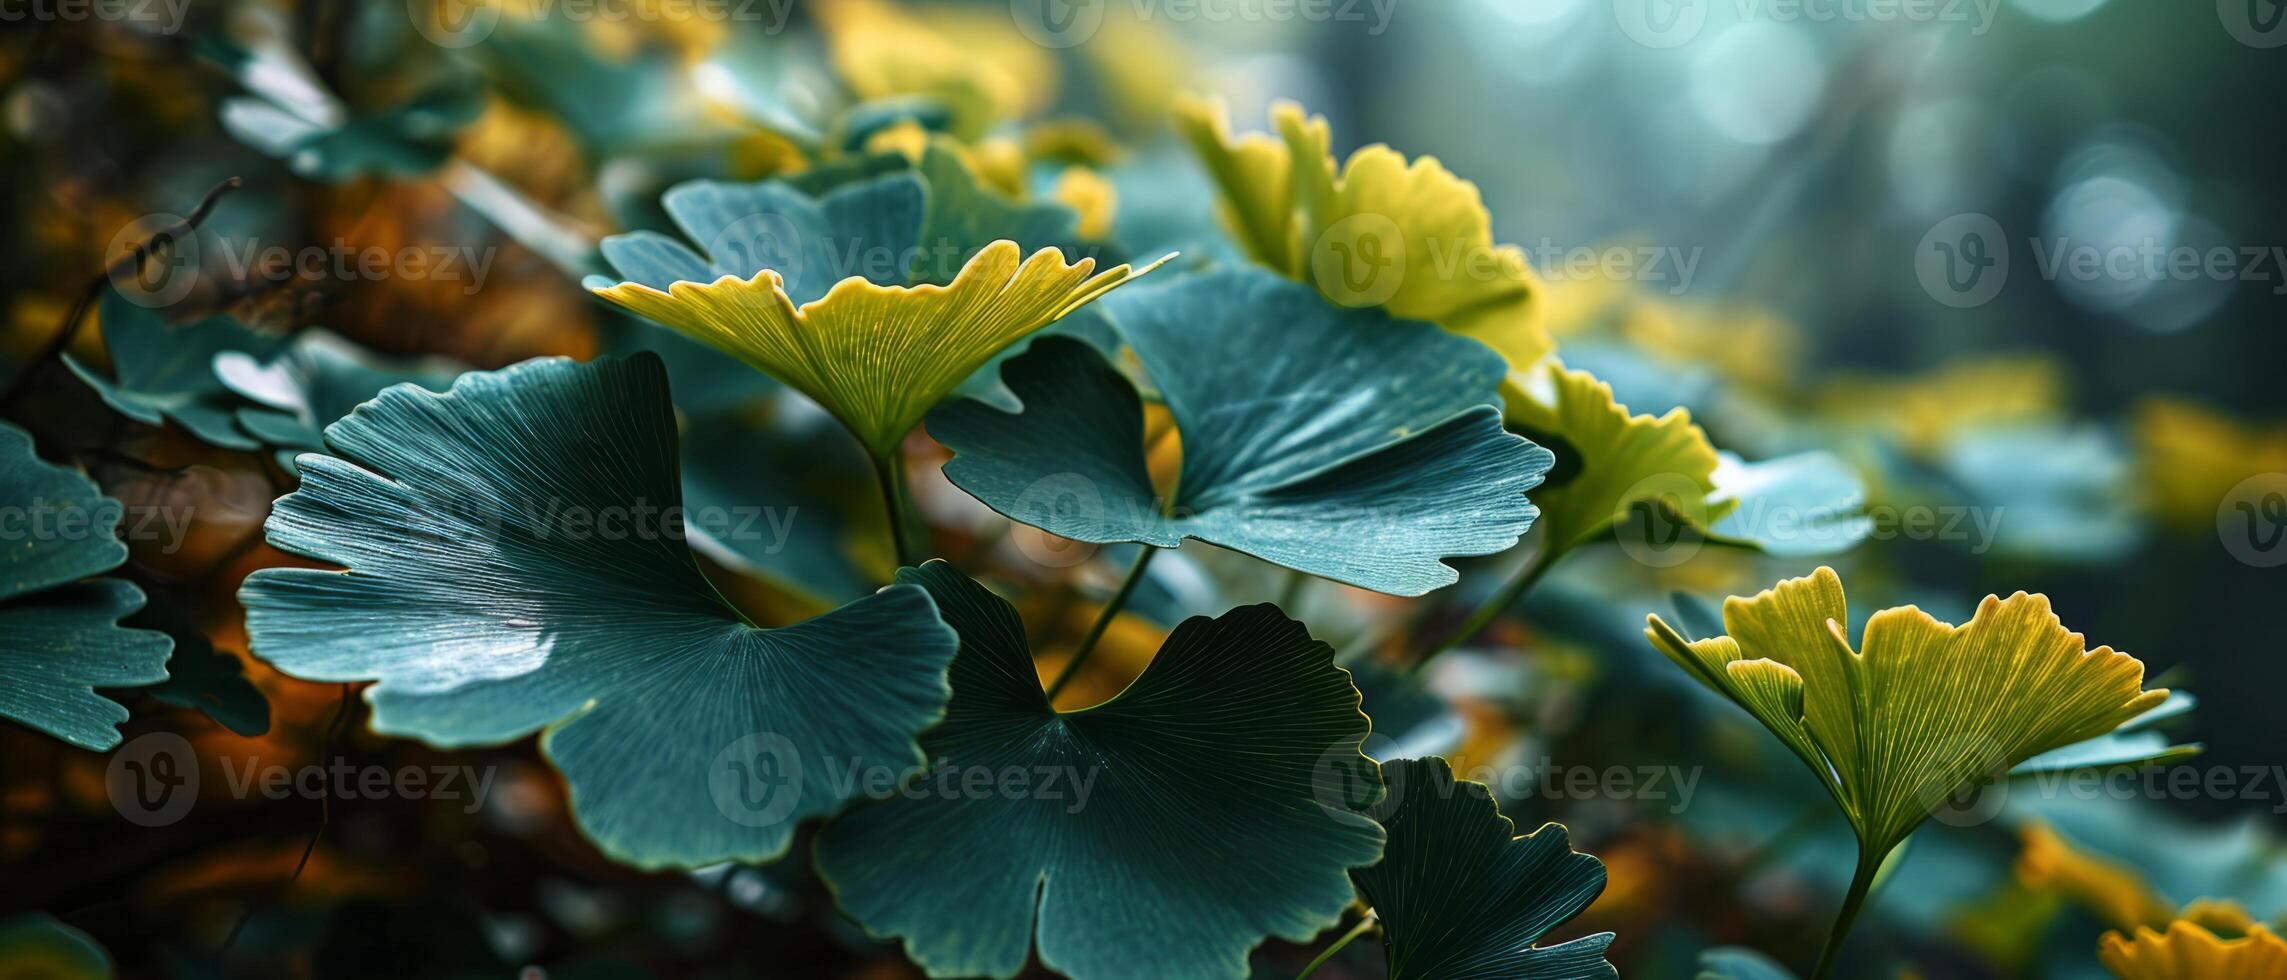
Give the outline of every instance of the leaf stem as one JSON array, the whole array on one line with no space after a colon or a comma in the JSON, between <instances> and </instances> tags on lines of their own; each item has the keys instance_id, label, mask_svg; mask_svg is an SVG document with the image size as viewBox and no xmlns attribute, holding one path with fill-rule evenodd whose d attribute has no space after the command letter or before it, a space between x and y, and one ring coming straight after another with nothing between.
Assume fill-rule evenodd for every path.
<instances>
[{"instance_id":1,"label":"leaf stem","mask_svg":"<svg viewBox=\"0 0 2287 980\"><path fill-rule=\"evenodd\" d=\"M1811 976L1811 980L1827 980L1835 969L1845 939L1867 898L1885 855L1868 855L1862 843L1858 863L1846 896Z\"/></svg>"},{"instance_id":2,"label":"leaf stem","mask_svg":"<svg viewBox=\"0 0 2287 980\"><path fill-rule=\"evenodd\" d=\"M1369 931L1378 921L1376 913L1370 909L1356 925L1336 940L1305 966L1294 980L1305 980L1352 942Z\"/></svg>"},{"instance_id":3,"label":"leaf stem","mask_svg":"<svg viewBox=\"0 0 2287 980\"><path fill-rule=\"evenodd\" d=\"M877 485L888 518L888 530L897 564L902 567L912 564L904 517L906 503L905 478L902 455L893 450L891 455L874 455L872 459Z\"/></svg>"},{"instance_id":4,"label":"leaf stem","mask_svg":"<svg viewBox=\"0 0 2287 980\"><path fill-rule=\"evenodd\" d=\"M1541 555L1513 576L1489 599L1477 608L1462 625L1437 645L1419 656L1408 670L1409 674L1421 672L1431 660L1474 637L1534 587L1565 552Z\"/></svg>"},{"instance_id":5,"label":"leaf stem","mask_svg":"<svg viewBox=\"0 0 2287 980\"><path fill-rule=\"evenodd\" d=\"M1142 545L1139 554L1115 592L1108 600L1064 667L1046 690L1046 696L1051 703L1076 675L1131 594L1140 583L1152 559L1160 549L1149 545Z\"/></svg>"}]
</instances>

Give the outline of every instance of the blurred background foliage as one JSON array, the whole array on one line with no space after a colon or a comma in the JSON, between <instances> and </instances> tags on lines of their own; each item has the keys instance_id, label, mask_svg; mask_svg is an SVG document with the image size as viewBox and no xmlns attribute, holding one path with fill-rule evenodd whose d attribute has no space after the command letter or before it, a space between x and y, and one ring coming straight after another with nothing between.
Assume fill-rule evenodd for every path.
<instances>
[{"instance_id":1,"label":"blurred background foliage","mask_svg":"<svg viewBox=\"0 0 2287 980\"><path fill-rule=\"evenodd\" d=\"M1238 132L1263 130L1281 97L1329 117L1337 158L1371 141L1436 158L1480 187L1499 241L1522 245L1542 281L1539 313L1568 365L1596 372L1637 413L1687 405L1720 447L1754 458L1829 448L1859 471L1878 519L1873 539L1837 558L1860 612L1911 601L1956 622L1987 592L2045 591L2065 621L2200 697L2180 733L2206 743L2197 768L2272 767L2280 762L2281 576L2218 527L2243 480L2287 470L2279 243L2287 238L2267 104L2283 77L2279 53L2241 43L2204 4L2010 0L1939 22L1814 21L1718 2L1688 41L1654 47L1621 26L1630 0L1467 0L1331 5L1358 17L1176 17L1174 5L1109 2L1092 34L1035 43L1020 3L747 4L751 17L573 15L538 0L475 6L191 1L181 22L102 18L15 23L0 38L0 182L9 203L0 288L10 418L86 468L112 497L195 513L180 539L134 541L129 567L178 635L218 650L237 714L201 698L130 695L128 734L180 731L205 760L479 765L497 776L481 808L445 801L234 800L213 778L182 823L137 829L105 802L105 758L5 726L5 912L53 914L133 975L490 975L534 963L552 975L907 976L912 968L841 918L799 855L776 866L648 875L608 863L571 828L560 784L529 744L451 755L362 733L350 690L289 680L247 656L233 591L249 570L288 562L258 535L270 499L292 487L291 456L213 447L174 425L130 422L44 352L55 337L89 370L120 367L103 327L57 328L92 275L227 177L241 178L196 230L195 281L168 318L223 312L271 337L321 325L403 380L545 356L659 349L672 360L693 497L810 507L784 553L704 549L718 584L761 621L786 622L850 596L889 566L862 468L810 406L582 292L598 235L665 225L658 194L680 179L800 176L907 153L946 133L980 187L1073 208L1081 238L1199 261L1243 261L1213 215L1213 189L1167 122L1180 92L1222 96ZM1089 704L1117 692L1180 617L1278 598L1356 670L1386 752L1448 754L1458 772L1683 767L1692 796L1579 794L1532 775L1494 786L1521 827L1559 819L1612 873L1605 897L1555 938L1614 929L1611 959L1631 976L1688 976L1702 948L1737 943L1806 962L1850 869L1848 828L1780 746L1642 644L1642 616L1753 589L1819 563L1713 547L1669 568L1598 548L1567 562L1512 616L1416 678L1402 674L1411 638L1450 628L1513 561L1475 561L1456 589L1410 603L1311 581L1197 545L1165 557L1062 703ZM1984 818L1933 821L1878 893L1860 930L1862 970L1935 976L2093 976L2102 930L2165 921L2196 899L2230 901L2261 922L2287 915L2286 787L2276 773L2256 791L2071 799L2017 789ZM941 450L914 438L914 494L942 552L1017 586L1050 677L1127 559L1010 526L936 476ZM2267 277L2041 276L2034 241L2262 249ZM1917 276L1917 243L1965 212L1997 222L2012 263L2006 286L1981 306L1949 306ZM488 263L481 278L280 271L244 256L339 243L361 250L464 245ZM1263 975L1290 975L1313 951L1274 942L1256 954ZM1363 943L1323 967L1320 976L1379 976ZM1578 260L1615 247L1635 258L1618 276ZM1905 521L1923 511L1960 518L1959 533ZM10 948L55 936L12 926ZM237 685L268 702L258 725Z\"/></svg>"}]
</instances>

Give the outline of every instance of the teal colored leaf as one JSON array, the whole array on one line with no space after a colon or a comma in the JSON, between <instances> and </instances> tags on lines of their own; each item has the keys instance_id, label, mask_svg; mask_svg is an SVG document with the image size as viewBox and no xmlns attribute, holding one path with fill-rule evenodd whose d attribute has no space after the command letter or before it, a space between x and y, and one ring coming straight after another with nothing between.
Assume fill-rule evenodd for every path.
<instances>
[{"instance_id":1,"label":"teal colored leaf","mask_svg":"<svg viewBox=\"0 0 2287 980\"><path fill-rule=\"evenodd\" d=\"M281 340L250 330L227 316L214 316L175 327L163 322L157 310L139 305L108 288L99 302L101 329L113 366L109 380L67 354L63 357L68 367L110 407L133 420L155 427L170 419L203 442L230 450L255 450L261 444L236 428L234 414L244 403L224 385L212 366L218 354L238 351L260 359L270 358L281 346Z\"/></svg>"},{"instance_id":2,"label":"teal colored leaf","mask_svg":"<svg viewBox=\"0 0 2287 980\"><path fill-rule=\"evenodd\" d=\"M1720 463L1713 475L1717 491L1707 499L1711 508L1730 507L1726 514L1714 522L1708 534L1712 540L1754 548L1772 555L1795 557L1832 554L1847 550L1870 535L1874 523L1864 512L1866 492L1862 481L1846 462L1828 452L1809 452L1749 463L1728 452L1719 452Z\"/></svg>"},{"instance_id":3,"label":"teal colored leaf","mask_svg":"<svg viewBox=\"0 0 2287 980\"><path fill-rule=\"evenodd\" d=\"M114 964L107 951L88 934L47 914L34 912L0 922L0 975L38 980L105 980L116 975Z\"/></svg>"},{"instance_id":4,"label":"teal colored leaf","mask_svg":"<svg viewBox=\"0 0 2287 980\"><path fill-rule=\"evenodd\" d=\"M0 528L0 638L0 715L84 748L108 749L122 740L116 726L128 718L126 709L93 689L141 686L166 681L170 641L164 633L120 627L119 622L142 607L146 598L135 585L118 579L87 579L123 564L128 551L114 533L121 509L83 475L37 458L30 435L11 424L0 423L0 507L7 508L10 526Z\"/></svg>"},{"instance_id":5,"label":"teal colored leaf","mask_svg":"<svg viewBox=\"0 0 2287 980\"><path fill-rule=\"evenodd\" d=\"M457 132L478 117L484 104L474 88L446 84L421 93L405 103L372 111L357 111L334 100L312 101L297 93L276 95L257 87L257 95L224 99L218 107L223 128L251 147L282 160L298 177L337 185L369 176L403 179L429 174L452 156ZM270 74L249 74L241 77L251 86L263 86Z\"/></svg>"},{"instance_id":6,"label":"teal colored leaf","mask_svg":"<svg viewBox=\"0 0 2287 980\"><path fill-rule=\"evenodd\" d=\"M1520 838L1482 783L1456 780L1444 759L1394 760L1382 765L1388 796L1377 810L1388 841L1382 862L1352 874L1382 923L1390 980L1465 978L1536 980L1611 978L1618 974L1602 957L1614 934L1602 933L1550 946L1533 946L1542 936L1588 907L1605 888L1606 870L1597 858L1571 850L1567 828L1553 823Z\"/></svg>"},{"instance_id":7,"label":"teal colored leaf","mask_svg":"<svg viewBox=\"0 0 2287 980\"><path fill-rule=\"evenodd\" d=\"M1055 200L1014 201L984 187L961 159L938 140L931 140L917 169L928 185L928 207L918 238L924 246L913 269L914 282L949 284L968 260L993 240L1014 240L1028 252L1043 247L1056 247L1072 262L1083 256L1096 258L1099 268L1118 264L1125 259L1102 247L1081 245L1079 212Z\"/></svg>"},{"instance_id":8,"label":"teal colored leaf","mask_svg":"<svg viewBox=\"0 0 2287 980\"><path fill-rule=\"evenodd\" d=\"M829 778L836 765L911 766L922 761L913 736L941 716L956 638L919 587L891 587L786 629L757 629L715 594L683 539L675 425L662 363L641 355L586 364L551 358L464 376L442 395L408 385L393 387L326 430L331 455L304 457L301 489L277 501L267 529L276 547L347 569L263 569L241 591L254 651L288 673L314 681L378 681L368 692L374 729L447 747L502 743L541 731L541 747L565 777L580 827L610 856L645 868L775 859L800 820L839 810L856 791Z\"/></svg>"},{"instance_id":9,"label":"teal colored leaf","mask_svg":"<svg viewBox=\"0 0 2287 980\"><path fill-rule=\"evenodd\" d=\"M213 370L225 387L255 404L237 410L235 418L241 430L280 452L281 463L293 473L293 457L303 452L324 450L323 428L391 385L410 382L432 390L442 390L467 367L443 359L397 360L383 358L325 330L313 329L300 332L277 357L266 361L244 351L228 351L215 356Z\"/></svg>"},{"instance_id":10,"label":"teal colored leaf","mask_svg":"<svg viewBox=\"0 0 2287 980\"><path fill-rule=\"evenodd\" d=\"M727 414L692 421L685 431L682 470L690 530L720 549L727 565L774 581L780 587L829 605L865 595L887 576L894 562L885 551L877 571L857 549L866 542L885 542L887 531L870 464L865 455L831 419L804 404L798 416L789 397L768 417L758 420ZM786 460L801 460L800 466L783 465Z\"/></svg>"},{"instance_id":11,"label":"teal colored leaf","mask_svg":"<svg viewBox=\"0 0 2287 980\"><path fill-rule=\"evenodd\" d=\"M163 604L153 604L137 616L136 623L166 632L174 646L166 664L168 680L149 689L149 693L160 702L199 711L236 734L249 737L265 734L271 725L270 706L264 694L246 676L238 657L215 648L204 632Z\"/></svg>"},{"instance_id":12,"label":"teal colored leaf","mask_svg":"<svg viewBox=\"0 0 2287 980\"><path fill-rule=\"evenodd\" d=\"M1097 352L1076 341L1048 336L1005 365L1001 377L1024 408L1014 414L977 400L951 401L930 415L929 432L957 455L944 469L951 482L1011 518L1075 540L1174 546L1191 537L1319 576L1390 594L1419 595L1457 580L1442 558L1496 553L1513 546L1539 513L1525 496L1551 465L1549 452L1502 430L1496 391L1506 364L1484 345L1372 310L1344 310L1328 304L1309 287L1246 268L1197 276L1114 304L1109 314L1161 392L1180 432L1184 461L1174 499L1161 501L1146 472L1141 404L1134 386ZM1039 506L1074 490L1077 507Z\"/></svg>"},{"instance_id":13,"label":"teal colored leaf","mask_svg":"<svg viewBox=\"0 0 2287 980\"><path fill-rule=\"evenodd\" d=\"M1780 964L1761 952L1741 947L1723 947L1705 951L1701 955L1696 980L1795 980L1795 975Z\"/></svg>"},{"instance_id":14,"label":"teal colored leaf","mask_svg":"<svg viewBox=\"0 0 2287 980\"><path fill-rule=\"evenodd\" d=\"M2043 753L2013 767L2009 773L2013 776L2080 769L2164 763L2191 757L2205 750L2201 743L2178 744L2165 733L2153 730L2154 725L2163 720L2185 716L2197 706L2196 698L2189 692L2171 689L2167 700L2105 734Z\"/></svg>"},{"instance_id":15,"label":"teal colored leaf","mask_svg":"<svg viewBox=\"0 0 2287 980\"><path fill-rule=\"evenodd\" d=\"M1267 603L1180 623L1142 675L1113 700L1086 710L1058 713L1043 694L1016 610L940 560L900 572L899 582L927 588L962 638L946 720L922 739L933 766L895 797L851 809L821 832L815 864L846 912L877 935L901 937L908 954L934 976L1015 976L1034 947L1045 966L1074 977L1244 977L1247 951L1269 935L1302 942L1336 922L1354 895L1345 870L1373 862L1381 851L1381 832L1369 819L1340 805L1343 791L1380 785L1359 747L1369 727L1347 674L1331 664L1332 651ZM1000 781L1013 769L1026 784L1008 792ZM971 777L995 781L981 792L961 788Z\"/></svg>"}]
</instances>

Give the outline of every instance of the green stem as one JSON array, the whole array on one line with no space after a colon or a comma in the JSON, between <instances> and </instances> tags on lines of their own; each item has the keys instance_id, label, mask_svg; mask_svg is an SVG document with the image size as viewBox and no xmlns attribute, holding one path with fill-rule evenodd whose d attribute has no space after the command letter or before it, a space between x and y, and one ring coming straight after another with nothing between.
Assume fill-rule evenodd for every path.
<instances>
[{"instance_id":1,"label":"green stem","mask_svg":"<svg viewBox=\"0 0 2287 980\"><path fill-rule=\"evenodd\" d=\"M1356 925L1330 945L1304 967L1295 980L1305 980L1352 942L1369 931L1377 923L1377 915L1370 910Z\"/></svg>"},{"instance_id":2,"label":"green stem","mask_svg":"<svg viewBox=\"0 0 2287 980\"><path fill-rule=\"evenodd\" d=\"M1541 556L1516 574L1498 590L1496 594L1475 610L1462 626L1437 645L1418 657L1409 669L1409 673L1419 672L1433 659L1469 640L1488 626L1530 590L1564 554L1560 552Z\"/></svg>"},{"instance_id":3,"label":"green stem","mask_svg":"<svg viewBox=\"0 0 2287 980\"><path fill-rule=\"evenodd\" d=\"M1081 666L1092 652L1114 618L1143 578L1149 563L1159 549L1148 545L1143 545L1137 558L1114 594L1110 597L1068 661L1046 691L1047 699L1053 703L1055 698L1077 674Z\"/></svg>"},{"instance_id":4,"label":"green stem","mask_svg":"<svg viewBox=\"0 0 2287 980\"><path fill-rule=\"evenodd\" d=\"M1848 891L1812 974L1811 980L1825 980L1832 975L1845 939L1864 904L1882 863L1883 855L1869 855L1861 844L1860 858Z\"/></svg>"},{"instance_id":5,"label":"green stem","mask_svg":"<svg viewBox=\"0 0 2287 980\"><path fill-rule=\"evenodd\" d=\"M875 455L873 461L877 485L888 519L888 531L897 563L901 568L912 564L904 517L906 505L905 483L902 455L885 456Z\"/></svg>"}]
</instances>

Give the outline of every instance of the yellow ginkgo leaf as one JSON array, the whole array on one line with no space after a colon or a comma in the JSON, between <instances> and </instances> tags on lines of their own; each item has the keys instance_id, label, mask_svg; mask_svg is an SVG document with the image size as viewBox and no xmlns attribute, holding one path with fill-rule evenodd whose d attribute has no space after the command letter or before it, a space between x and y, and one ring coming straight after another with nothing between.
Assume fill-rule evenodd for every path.
<instances>
[{"instance_id":1,"label":"yellow ginkgo leaf","mask_svg":"<svg viewBox=\"0 0 2287 980\"><path fill-rule=\"evenodd\" d=\"M2115 932L2105 934L2100 943L2098 960L2120 980L2222 980L2226 978L2287 978L2287 942L2263 926L2255 924L2240 938L2226 940L2191 922L2178 920L2161 933L2141 926L2130 936Z\"/></svg>"},{"instance_id":2,"label":"yellow ginkgo leaf","mask_svg":"<svg viewBox=\"0 0 2287 980\"><path fill-rule=\"evenodd\" d=\"M2061 366L2043 355L2011 355L1956 362L1926 375L1902 378L1837 375L1822 391L1818 399L1819 413L1833 420L1888 433L1911 451L1925 454L1935 451L1947 437L1969 428L2048 419L2060 412L2065 394Z\"/></svg>"},{"instance_id":3,"label":"yellow ginkgo leaf","mask_svg":"<svg viewBox=\"0 0 2287 980\"><path fill-rule=\"evenodd\" d=\"M1545 537L1544 554L1552 557L1595 539L1626 519L1637 504L1656 504L1675 517L1703 530L1723 515L1725 505L1709 503L1717 488L1713 477L1722 460L1685 408L1674 408L1662 416L1634 415L1614 398L1611 386L1584 371L1569 370L1553 363L1521 384L1507 387L1508 421L1559 456L1555 470L1534 497L1541 510L1538 528Z\"/></svg>"},{"instance_id":4,"label":"yellow ginkgo leaf","mask_svg":"<svg viewBox=\"0 0 2287 980\"><path fill-rule=\"evenodd\" d=\"M2144 691L2142 662L2104 646L2088 651L2083 637L2064 628L2044 595L1987 596L1969 622L1956 628L1910 606L1882 610L1868 619L1859 648L1851 647L1843 586L1833 569L1822 567L1809 577L1786 580L1751 598L1731 597L1723 607L1727 634L1690 642L1654 615L1645 633L1654 646L1714 690L1744 707L1802 758L1832 794L1859 835L1862 861L1878 862L1938 807L2037 754L2104 734L2165 700L2166 690Z\"/></svg>"},{"instance_id":5,"label":"yellow ginkgo leaf","mask_svg":"<svg viewBox=\"0 0 2287 980\"><path fill-rule=\"evenodd\" d=\"M1289 277L1313 283L1327 298L1345 306L1380 306L1396 316L1427 321L1488 344L1522 371L1554 348L1536 306L1538 285L1522 250L1494 242L1489 215L1476 185L1452 173L1433 157L1407 158L1384 144L1364 146L1337 167L1327 121L1288 101L1274 104L1270 113L1278 139L1258 134L1232 137L1223 105L1186 98L1176 106L1177 125L1199 155L1220 191L1222 213L1249 256Z\"/></svg>"},{"instance_id":6,"label":"yellow ginkgo leaf","mask_svg":"<svg viewBox=\"0 0 2287 980\"><path fill-rule=\"evenodd\" d=\"M994 122L1028 115L1047 105L1057 91L1059 71L1051 54L1025 38L1005 12L995 16L982 11L945 7L908 10L882 0L839 0L815 6L814 12L827 38L829 51L840 77L864 100L916 95L939 99L953 112L953 130L964 138L978 137Z\"/></svg>"},{"instance_id":7,"label":"yellow ginkgo leaf","mask_svg":"<svg viewBox=\"0 0 2287 980\"><path fill-rule=\"evenodd\" d=\"M633 281L600 288L597 293L635 313L723 350L804 393L841 421L879 458L886 458L926 412L1001 349L1145 272L1122 265L1098 273L1088 257L1067 265L1058 249L1044 248L1023 259L1016 243L1001 239L974 255L949 285L888 286L852 276L837 283L823 297L798 308L788 296L778 273L766 269L747 279L727 275L710 283L676 281L665 292Z\"/></svg>"},{"instance_id":8,"label":"yellow ginkgo leaf","mask_svg":"<svg viewBox=\"0 0 2287 980\"><path fill-rule=\"evenodd\" d=\"M2132 868L2081 850L2046 825L2034 821L2021 828L2023 847L2015 869L2018 881L2030 889L2056 892L2075 900L2112 928L2125 929L2148 925L2162 925L2177 916L2174 906L2161 896Z\"/></svg>"},{"instance_id":9,"label":"yellow ginkgo leaf","mask_svg":"<svg viewBox=\"0 0 2287 980\"><path fill-rule=\"evenodd\" d=\"M2205 531L2215 526L2219 506L2225 506L2235 487L2253 475L2287 471L2287 427L2250 425L2197 404L2174 399L2152 398L2139 404L2134 416L2134 434L2145 463L2139 472L2148 504L2159 518L2180 529Z\"/></svg>"},{"instance_id":10,"label":"yellow ginkgo leaf","mask_svg":"<svg viewBox=\"0 0 2287 980\"><path fill-rule=\"evenodd\" d=\"M1051 192L1054 199L1073 208L1080 216L1078 230L1081 238L1092 241L1102 241L1109 238L1116 217L1118 198L1115 186L1098 173L1085 167L1069 166L1062 171Z\"/></svg>"}]
</instances>

